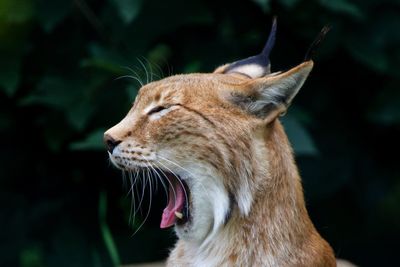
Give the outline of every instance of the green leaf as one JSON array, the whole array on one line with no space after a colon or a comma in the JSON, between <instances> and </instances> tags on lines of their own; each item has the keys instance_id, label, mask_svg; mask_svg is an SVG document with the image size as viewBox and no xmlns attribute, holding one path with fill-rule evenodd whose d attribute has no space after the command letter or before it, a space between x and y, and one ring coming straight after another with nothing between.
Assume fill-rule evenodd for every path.
<instances>
[{"instance_id":1,"label":"green leaf","mask_svg":"<svg viewBox=\"0 0 400 267\"><path fill-rule=\"evenodd\" d=\"M97 43L90 43L88 46L89 54L90 54L92 58L101 59L105 60L106 61L111 62L115 64L122 64L127 62L127 59L117 52L107 47L105 47Z\"/></svg>"},{"instance_id":2,"label":"green leaf","mask_svg":"<svg viewBox=\"0 0 400 267\"><path fill-rule=\"evenodd\" d=\"M347 0L334 0L336 1L328 0L319 0L320 4L330 10L336 13L340 13L354 17L359 19L363 17L363 13L362 12L358 6L352 3L351 3Z\"/></svg>"},{"instance_id":3,"label":"green leaf","mask_svg":"<svg viewBox=\"0 0 400 267\"><path fill-rule=\"evenodd\" d=\"M287 7L290 8L294 7L299 1L300 0L280 0L281 3Z\"/></svg>"},{"instance_id":4,"label":"green leaf","mask_svg":"<svg viewBox=\"0 0 400 267\"><path fill-rule=\"evenodd\" d=\"M0 62L2 62L0 65L0 90L3 90L6 94L8 96L12 96L16 92L18 84L20 77L20 57L12 58L14 59L5 58L0 55Z\"/></svg>"},{"instance_id":5,"label":"green leaf","mask_svg":"<svg viewBox=\"0 0 400 267\"><path fill-rule=\"evenodd\" d=\"M151 65L156 65L156 69L161 69L168 61L172 53L171 49L168 45L164 44L157 44L148 54L148 61L149 61Z\"/></svg>"},{"instance_id":6,"label":"green leaf","mask_svg":"<svg viewBox=\"0 0 400 267\"><path fill-rule=\"evenodd\" d=\"M83 67L91 67L106 71L112 74L123 75L124 71L123 66L128 65L129 59L125 58L121 55L115 51L106 48L96 43L92 43L88 45L90 57L82 60L80 65Z\"/></svg>"},{"instance_id":7,"label":"green leaf","mask_svg":"<svg viewBox=\"0 0 400 267\"><path fill-rule=\"evenodd\" d=\"M0 2L0 63L0 90L4 91L6 95L11 96L14 94L17 89L20 77L20 73L21 61L29 42L26 40L29 36L29 30L31 29L30 20L35 12L31 1L27 0L4 0Z\"/></svg>"},{"instance_id":8,"label":"green leaf","mask_svg":"<svg viewBox=\"0 0 400 267\"><path fill-rule=\"evenodd\" d=\"M83 130L85 127L90 118L93 114L95 109L92 102L87 100L81 100L81 102L76 104L76 106L70 108L67 113L67 117L69 121L69 122L75 129L79 130Z\"/></svg>"},{"instance_id":9,"label":"green leaf","mask_svg":"<svg viewBox=\"0 0 400 267\"><path fill-rule=\"evenodd\" d=\"M120 17L124 22L124 23L128 24L132 22L140 12L142 5L142 0L111 0L112 2L116 7Z\"/></svg>"},{"instance_id":10,"label":"green leaf","mask_svg":"<svg viewBox=\"0 0 400 267\"><path fill-rule=\"evenodd\" d=\"M284 126L289 139L292 144L294 150L297 155L309 155L314 156L318 154L318 151L312 139L307 131L293 116L287 115L282 120Z\"/></svg>"},{"instance_id":11,"label":"green leaf","mask_svg":"<svg viewBox=\"0 0 400 267\"><path fill-rule=\"evenodd\" d=\"M266 12L270 10L270 0L251 0L260 6L264 12Z\"/></svg>"},{"instance_id":12,"label":"green leaf","mask_svg":"<svg viewBox=\"0 0 400 267\"><path fill-rule=\"evenodd\" d=\"M39 83L38 88L25 98L21 100L20 104L25 105L40 104L62 110L66 110L70 108L75 106L75 100L81 95L78 88L79 86L74 82L70 80L59 77L53 76L45 76Z\"/></svg>"},{"instance_id":13,"label":"green leaf","mask_svg":"<svg viewBox=\"0 0 400 267\"><path fill-rule=\"evenodd\" d=\"M398 48L400 44L400 36L397 31L400 27L400 21L396 12L392 11L390 12L386 12L385 16L382 16L378 13L371 24L366 27L359 26L351 29L348 37L344 39L347 48L354 57L355 58L370 68L381 73L391 74L392 76L397 77L400 70L400 53Z\"/></svg>"},{"instance_id":14,"label":"green leaf","mask_svg":"<svg viewBox=\"0 0 400 267\"><path fill-rule=\"evenodd\" d=\"M58 110L63 112L71 125L78 130L82 130L93 113L94 110L93 105L87 95L87 89L80 81L53 76L46 76L39 84L36 90L25 98L20 101L20 105L41 105Z\"/></svg>"},{"instance_id":15,"label":"green leaf","mask_svg":"<svg viewBox=\"0 0 400 267\"><path fill-rule=\"evenodd\" d=\"M37 18L43 28L47 32L51 32L57 24L61 22L67 16L71 9L72 5L72 1L58 0L37 0L36 3L37 14Z\"/></svg>"},{"instance_id":16,"label":"green leaf","mask_svg":"<svg viewBox=\"0 0 400 267\"><path fill-rule=\"evenodd\" d=\"M29 20L33 17L34 13L34 8L33 1L27 0L4 0L0 1L0 21L5 21L13 23L23 23Z\"/></svg>"},{"instance_id":17,"label":"green leaf","mask_svg":"<svg viewBox=\"0 0 400 267\"><path fill-rule=\"evenodd\" d=\"M45 266L44 263L43 254L42 250L37 247L38 246L34 246L22 250L20 253L19 262L20 260L20 266L23 267L40 267Z\"/></svg>"},{"instance_id":18,"label":"green leaf","mask_svg":"<svg viewBox=\"0 0 400 267\"><path fill-rule=\"evenodd\" d=\"M373 106L370 110L368 114L368 118L372 121L379 124L383 125L387 125L400 124L400 91L398 85L400 81L395 81L385 88L381 90L380 94L376 98L375 102Z\"/></svg>"},{"instance_id":19,"label":"green leaf","mask_svg":"<svg viewBox=\"0 0 400 267\"><path fill-rule=\"evenodd\" d=\"M73 150L104 150L103 137L105 130L106 129L97 129L97 130L88 134L83 140L75 142L70 145L70 149Z\"/></svg>"}]
</instances>

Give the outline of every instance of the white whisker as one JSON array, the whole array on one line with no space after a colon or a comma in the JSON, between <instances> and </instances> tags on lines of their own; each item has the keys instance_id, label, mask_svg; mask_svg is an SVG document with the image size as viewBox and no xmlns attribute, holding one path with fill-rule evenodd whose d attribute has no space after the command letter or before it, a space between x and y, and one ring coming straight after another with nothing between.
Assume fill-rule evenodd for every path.
<instances>
[{"instance_id":1,"label":"white whisker","mask_svg":"<svg viewBox=\"0 0 400 267\"><path fill-rule=\"evenodd\" d=\"M171 163L180 168L186 172L190 175L192 176L190 177L195 177L195 175L191 172L178 164L170 160L159 155L156 155L160 158ZM208 190L207 191L203 184L194 179L193 178L193 182L195 182L195 183L200 185L203 189L206 194L207 194L209 198L210 196ZM163 164L159 161L157 161L161 164Z\"/></svg>"},{"instance_id":2,"label":"white whisker","mask_svg":"<svg viewBox=\"0 0 400 267\"><path fill-rule=\"evenodd\" d=\"M138 58L137 59L143 68L145 72L146 76L146 84L150 83L149 82L149 74L147 69L144 63Z\"/></svg>"},{"instance_id":3,"label":"white whisker","mask_svg":"<svg viewBox=\"0 0 400 267\"><path fill-rule=\"evenodd\" d=\"M129 219L129 224L133 223L131 224L133 225L135 221L135 215L132 216L133 212L133 211L135 208L135 195L133 193L134 180L132 176L132 172L130 171L129 173L130 189L128 193L128 196L130 191L131 193L131 203ZM135 181L136 179L138 177L135 177Z\"/></svg>"},{"instance_id":4,"label":"white whisker","mask_svg":"<svg viewBox=\"0 0 400 267\"><path fill-rule=\"evenodd\" d=\"M158 181L159 179L161 183L165 192L166 200L167 204L169 202L168 189L165 183L164 183L163 179L157 170L155 168L155 172L158 177Z\"/></svg>"},{"instance_id":5,"label":"white whisker","mask_svg":"<svg viewBox=\"0 0 400 267\"><path fill-rule=\"evenodd\" d=\"M147 220L150 213L151 208L152 204L152 185L151 180L149 174L149 170L147 167L146 171L147 171L146 175L147 173L146 177L149 183L150 194L149 195L149 206L145 217L142 222L132 235L133 236L139 231L146 221Z\"/></svg>"},{"instance_id":6,"label":"white whisker","mask_svg":"<svg viewBox=\"0 0 400 267\"><path fill-rule=\"evenodd\" d=\"M119 80L125 78L130 78L137 81L142 87L143 85L140 79L134 76L128 75L125 75L115 78L115 80Z\"/></svg>"},{"instance_id":7,"label":"white whisker","mask_svg":"<svg viewBox=\"0 0 400 267\"><path fill-rule=\"evenodd\" d=\"M158 172L157 169L154 168L147 159L143 156L143 157L147 162L150 167L151 169L152 167L153 172L157 175L162 184L166 194L167 204L168 202L168 190L162 178ZM155 178L156 183L156 187L158 184L158 180L159 179ZM160 170L162 171L161 168Z\"/></svg>"},{"instance_id":8,"label":"white whisker","mask_svg":"<svg viewBox=\"0 0 400 267\"><path fill-rule=\"evenodd\" d=\"M156 64L150 62L146 57L142 57L147 63L148 67L149 65L151 77L151 82L153 81L153 77L154 75L157 79L161 79L163 71L162 73L162 71L160 67ZM159 72L160 72L161 76L156 74L156 73L153 72L153 70L152 66L155 66Z\"/></svg>"},{"instance_id":9,"label":"white whisker","mask_svg":"<svg viewBox=\"0 0 400 267\"><path fill-rule=\"evenodd\" d=\"M147 179L145 179L143 178L144 176L144 169L142 172L142 177L144 180L143 182L141 179L138 180L142 182L142 194L141 194L139 203L137 208L134 213L134 215L135 213L136 215L139 210L141 211L141 205L143 201L144 198L145 188L147 184Z\"/></svg>"},{"instance_id":10,"label":"white whisker","mask_svg":"<svg viewBox=\"0 0 400 267\"><path fill-rule=\"evenodd\" d=\"M137 80L142 87L144 84L142 80L141 79L140 75L138 75L138 73L136 71L129 67L125 66L124 68L128 70L133 74L136 76L132 76L129 78L135 78L136 82Z\"/></svg>"}]
</instances>

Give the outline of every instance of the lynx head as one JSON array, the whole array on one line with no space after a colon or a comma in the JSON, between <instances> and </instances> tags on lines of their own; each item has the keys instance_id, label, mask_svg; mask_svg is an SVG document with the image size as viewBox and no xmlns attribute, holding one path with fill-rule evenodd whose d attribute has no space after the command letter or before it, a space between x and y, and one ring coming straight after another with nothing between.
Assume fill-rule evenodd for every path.
<instances>
[{"instance_id":1,"label":"lynx head","mask_svg":"<svg viewBox=\"0 0 400 267\"><path fill-rule=\"evenodd\" d=\"M306 79L313 66L313 62L309 60L286 72L270 73L269 53L275 40L276 23L274 22L267 44L261 54L220 67L212 73L201 73L178 75L147 84L141 88L131 109L123 120L105 132L104 138L112 162L116 167L133 172L144 169L152 170L164 185L168 187L168 203L163 213L160 226L164 228L175 225L176 232L180 238L200 243L223 227L232 216L248 216L256 195L262 184L268 183L268 150L265 144L265 136L269 134L269 127L280 115L284 113Z\"/></svg>"}]
</instances>

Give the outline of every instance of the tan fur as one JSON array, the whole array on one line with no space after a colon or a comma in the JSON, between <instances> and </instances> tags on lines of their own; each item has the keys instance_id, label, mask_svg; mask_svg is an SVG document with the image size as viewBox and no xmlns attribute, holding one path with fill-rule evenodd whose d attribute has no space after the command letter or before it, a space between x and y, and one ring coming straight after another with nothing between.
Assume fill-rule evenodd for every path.
<instances>
[{"instance_id":1,"label":"tan fur","mask_svg":"<svg viewBox=\"0 0 400 267\"><path fill-rule=\"evenodd\" d=\"M187 183L193 189L191 201L194 211L194 220L200 220L201 216L206 217L205 222L211 221L211 226L205 227L205 238L186 236L184 231L190 232L197 229L176 229L180 238L168 259L167 266L305 266L337 266L331 246L318 233L310 220L305 206L301 182L288 140L278 117L286 107L274 109L262 118L250 114L232 102L231 96L237 94L249 94L261 84L276 82L291 74L311 70L313 62L306 62L284 74L256 79L250 79L239 74L222 74L220 68L217 73L177 75L147 85L141 88L134 105L125 118L118 124L107 131L105 135L119 141L117 156L111 155L112 161L120 167L130 170L145 166L151 166L162 169L166 167L177 172L182 171L167 160L172 161L193 172L195 177L189 177ZM204 191L195 189L199 182L202 187L216 188L221 182L222 193L208 192L210 199L220 197L225 191L230 193L234 199L229 220L223 225L212 226L217 220L214 214L202 213L205 204L196 196ZM149 107L158 106L168 107L174 105L164 116L148 115Z\"/></svg>"}]
</instances>

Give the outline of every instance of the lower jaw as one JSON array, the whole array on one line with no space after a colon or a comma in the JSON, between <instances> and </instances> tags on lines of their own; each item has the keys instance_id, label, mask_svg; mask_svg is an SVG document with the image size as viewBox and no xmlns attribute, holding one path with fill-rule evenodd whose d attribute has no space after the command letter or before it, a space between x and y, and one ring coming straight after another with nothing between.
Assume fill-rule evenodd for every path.
<instances>
[{"instance_id":1,"label":"lower jaw","mask_svg":"<svg viewBox=\"0 0 400 267\"><path fill-rule=\"evenodd\" d=\"M187 223L180 225L176 224L174 229L178 239L183 241L188 242L194 245L201 245L206 240L210 233L212 229L212 223L205 225L199 225L199 223L191 222L187 222Z\"/></svg>"}]
</instances>

